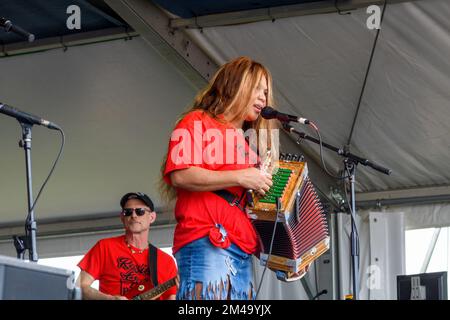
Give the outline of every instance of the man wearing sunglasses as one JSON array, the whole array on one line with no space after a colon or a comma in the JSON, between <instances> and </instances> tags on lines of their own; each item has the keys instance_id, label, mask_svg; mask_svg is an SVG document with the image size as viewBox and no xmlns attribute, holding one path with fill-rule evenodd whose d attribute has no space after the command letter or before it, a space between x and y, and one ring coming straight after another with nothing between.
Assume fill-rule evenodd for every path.
<instances>
[{"instance_id":1,"label":"man wearing sunglasses","mask_svg":"<svg viewBox=\"0 0 450 320\"><path fill-rule=\"evenodd\" d=\"M174 300L177 288L173 283L177 276L177 270L174 260L167 254L148 243L148 238L150 226L156 219L153 202L146 194L139 192L132 192L124 195L120 201L121 211L120 218L125 230L125 235L100 240L84 257L78 265L81 270L79 278L83 299L96 299L125 300L139 297L147 299ZM93 289L91 285L95 280L99 280L99 290ZM155 282L160 285L157 290L153 290Z\"/></svg>"}]
</instances>

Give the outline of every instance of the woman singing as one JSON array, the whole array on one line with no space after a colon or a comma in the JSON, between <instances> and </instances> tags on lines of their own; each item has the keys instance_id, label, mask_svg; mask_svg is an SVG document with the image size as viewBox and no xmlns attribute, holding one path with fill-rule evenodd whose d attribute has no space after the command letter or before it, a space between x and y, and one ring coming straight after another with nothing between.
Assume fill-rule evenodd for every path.
<instances>
[{"instance_id":1,"label":"woman singing","mask_svg":"<svg viewBox=\"0 0 450 320\"><path fill-rule=\"evenodd\" d=\"M265 105L272 105L272 81L270 73L263 65L246 57L240 57L225 64L217 72L206 88L197 95L192 107L177 123L170 140L167 155L162 168L164 193L176 197L175 215L177 222L175 230L173 251L179 268L180 282L177 299L255 299L251 255L259 255L259 241L252 224L244 210L246 199L246 191L250 189L264 196L272 184L271 175L258 169L258 163L262 154L269 146L259 144L258 148L252 142L255 134L259 139L263 130L270 138L270 124L259 115Z\"/></svg>"}]
</instances>

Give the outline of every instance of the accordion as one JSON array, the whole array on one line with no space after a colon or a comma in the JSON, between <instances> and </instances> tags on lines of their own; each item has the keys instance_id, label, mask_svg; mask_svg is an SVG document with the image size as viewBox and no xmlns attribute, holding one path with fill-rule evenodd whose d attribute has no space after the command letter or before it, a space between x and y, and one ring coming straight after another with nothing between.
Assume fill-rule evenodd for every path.
<instances>
[{"instance_id":1,"label":"accordion","mask_svg":"<svg viewBox=\"0 0 450 320\"><path fill-rule=\"evenodd\" d=\"M248 204L246 209L259 236L261 247L260 261L276 273L278 279L285 281L296 281L306 274L311 263L329 249L329 238L327 222L322 205L313 185L308 176L308 168L302 157L290 155L281 154L277 167L272 175L273 185L263 198L251 192L249 195ZM270 251L272 239L273 238L272 250ZM277 208L277 198L279 198L278 209ZM275 236L272 235L275 228Z\"/></svg>"}]
</instances>

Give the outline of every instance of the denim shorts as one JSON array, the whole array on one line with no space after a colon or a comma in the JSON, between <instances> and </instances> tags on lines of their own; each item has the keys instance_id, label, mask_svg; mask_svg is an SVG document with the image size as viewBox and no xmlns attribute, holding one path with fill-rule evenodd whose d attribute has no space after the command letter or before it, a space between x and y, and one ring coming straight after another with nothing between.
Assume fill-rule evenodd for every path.
<instances>
[{"instance_id":1,"label":"denim shorts","mask_svg":"<svg viewBox=\"0 0 450 320\"><path fill-rule=\"evenodd\" d=\"M194 241L183 247L175 254L180 278L180 285L177 294L177 300L250 300L255 298L255 294L253 280L252 259L251 255L244 252L236 245L232 244L226 249L215 247L210 241L208 236Z\"/></svg>"}]
</instances>

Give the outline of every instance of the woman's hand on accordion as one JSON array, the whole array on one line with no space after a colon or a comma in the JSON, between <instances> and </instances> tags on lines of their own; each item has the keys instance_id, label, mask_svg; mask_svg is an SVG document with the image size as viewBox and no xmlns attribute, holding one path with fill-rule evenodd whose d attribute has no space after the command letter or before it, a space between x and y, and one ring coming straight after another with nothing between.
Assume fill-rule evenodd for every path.
<instances>
[{"instance_id":1,"label":"woman's hand on accordion","mask_svg":"<svg viewBox=\"0 0 450 320\"><path fill-rule=\"evenodd\" d=\"M238 180L239 185L246 189L252 190L258 193L263 196L269 190L273 183L272 180L272 175L264 172L256 168L250 168L237 171L239 175Z\"/></svg>"}]
</instances>

